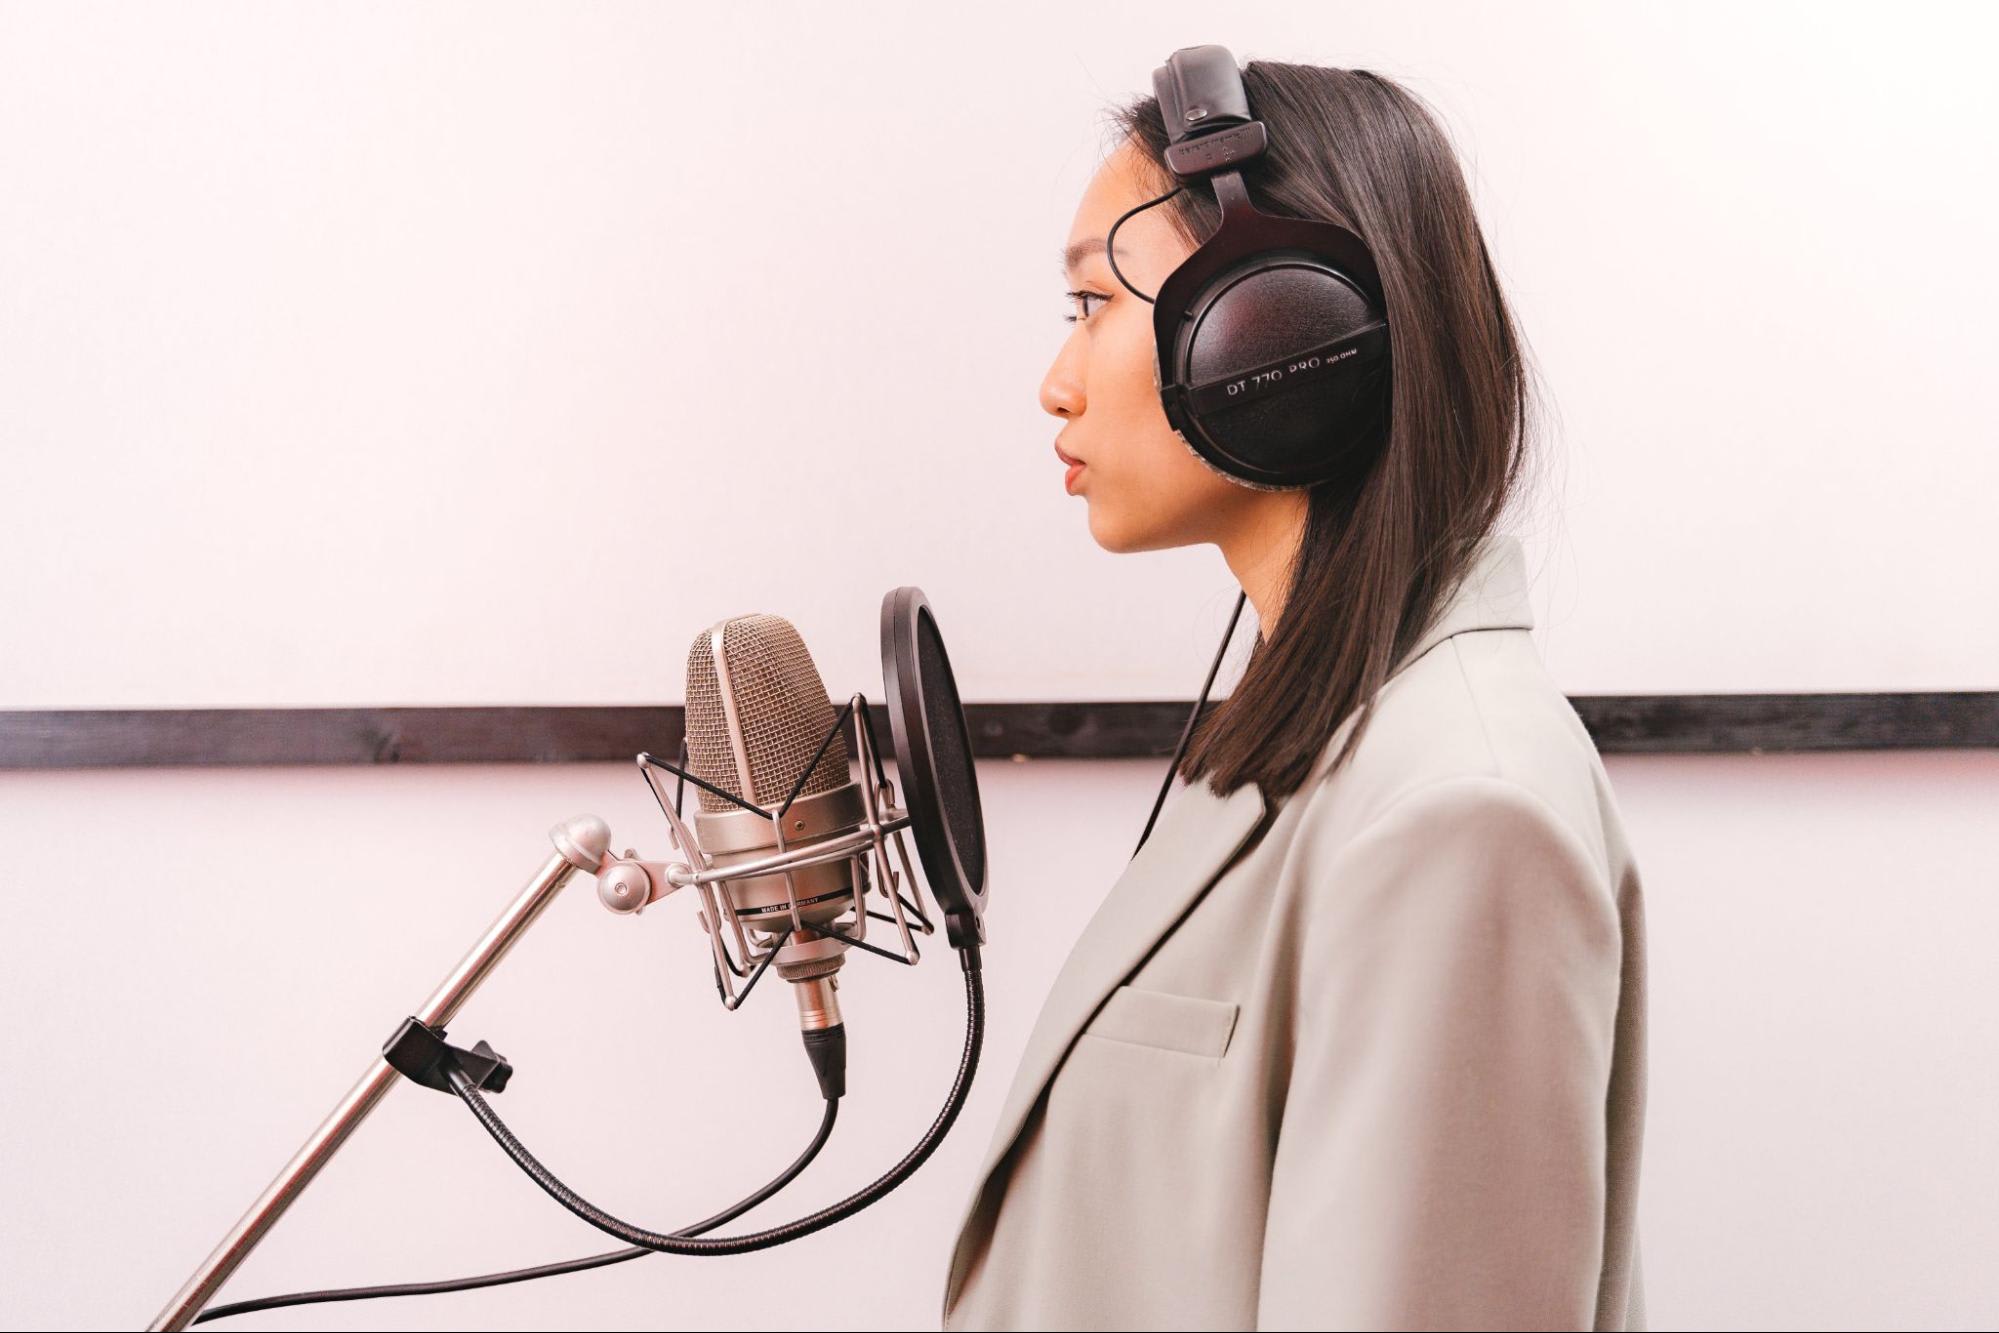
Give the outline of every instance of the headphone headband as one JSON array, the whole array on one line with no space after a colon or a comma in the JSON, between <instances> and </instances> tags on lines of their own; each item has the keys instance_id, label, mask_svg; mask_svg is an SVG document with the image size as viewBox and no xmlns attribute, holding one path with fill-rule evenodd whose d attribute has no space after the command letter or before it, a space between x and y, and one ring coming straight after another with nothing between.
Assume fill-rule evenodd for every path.
<instances>
[{"instance_id":1,"label":"headphone headband","mask_svg":"<svg viewBox=\"0 0 1999 1333\"><path fill-rule=\"evenodd\" d=\"M1169 140L1165 155L1167 165L1178 177L1189 179L1260 157L1267 148L1267 130L1252 114L1240 70L1230 50L1217 44L1178 49L1153 74L1153 85Z\"/></svg>"}]
</instances>

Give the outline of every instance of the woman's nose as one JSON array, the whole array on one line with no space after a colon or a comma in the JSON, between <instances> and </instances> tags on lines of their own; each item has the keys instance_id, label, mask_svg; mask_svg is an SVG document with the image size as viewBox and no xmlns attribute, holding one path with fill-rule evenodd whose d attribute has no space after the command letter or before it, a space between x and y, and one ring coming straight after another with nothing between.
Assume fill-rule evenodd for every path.
<instances>
[{"instance_id":1,"label":"woman's nose","mask_svg":"<svg viewBox=\"0 0 1999 1333\"><path fill-rule=\"evenodd\" d=\"M1066 419L1082 415L1085 405L1080 376L1069 346L1065 345L1049 369L1040 386L1039 399L1042 409L1049 414Z\"/></svg>"}]
</instances>

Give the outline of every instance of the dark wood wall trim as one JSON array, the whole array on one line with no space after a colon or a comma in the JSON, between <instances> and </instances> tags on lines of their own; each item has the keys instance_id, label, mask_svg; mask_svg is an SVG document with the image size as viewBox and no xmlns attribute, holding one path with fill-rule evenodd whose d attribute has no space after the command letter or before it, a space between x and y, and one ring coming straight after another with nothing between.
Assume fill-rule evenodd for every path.
<instances>
[{"instance_id":1,"label":"dark wood wall trim","mask_svg":"<svg viewBox=\"0 0 1999 1333\"><path fill-rule=\"evenodd\" d=\"M0 710L0 768L23 769L229 765L534 762L629 762L641 749L674 756L682 735L681 706L587 706L192 709ZM1570 700L1603 753L1744 753L1999 747L1999 692L1900 693L1577 696ZM1172 753L1191 701L970 703L965 706L979 757L1086 758L1166 757ZM875 733L886 750L890 744L885 708L873 703Z\"/></svg>"}]
</instances>

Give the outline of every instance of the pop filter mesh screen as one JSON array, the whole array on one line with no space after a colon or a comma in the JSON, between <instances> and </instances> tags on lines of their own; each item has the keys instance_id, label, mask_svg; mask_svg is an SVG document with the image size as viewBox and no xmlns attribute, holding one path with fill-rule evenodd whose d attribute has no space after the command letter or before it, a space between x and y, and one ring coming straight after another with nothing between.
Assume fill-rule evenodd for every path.
<instances>
[{"instance_id":1,"label":"pop filter mesh screen","mask_svg":"<svg viewBox=\"0 0 1999 1333\"><path fill-rule=\"evenodd\" d=\"M971 751L959 696L941 637L931 616L927 612L917 615L917 654L924 706L941 805L950 827L952 840L973 894L983 891L985 879L985 854L982 818Z\"/></svg>"}]
</instances>

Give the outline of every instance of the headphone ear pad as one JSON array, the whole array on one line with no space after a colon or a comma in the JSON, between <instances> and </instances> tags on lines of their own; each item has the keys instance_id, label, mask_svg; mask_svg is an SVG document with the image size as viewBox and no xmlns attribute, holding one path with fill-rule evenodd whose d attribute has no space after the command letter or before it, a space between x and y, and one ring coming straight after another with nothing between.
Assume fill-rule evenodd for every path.
<instances>
[{"instance_id":1,"label":"headphone ear pad","mask_svg":"<svg viewBox=\"0 0 1999 1333\"><path fill-rule=\"evenodd\" d=\"M1375 305L1354 281L1321 256L1263 254L1216 277L1190 302L1174 357L1182 382L1198 384L1226 380L1325 344L1383 319ZM1204 410L1189 421L1230 474L1263 484L1297 485L1365 471L1386 442L1389 361L1385 358L1331 369L1279 395L1250 395L1245 402Z\"/></svg>"}]
</instances>

